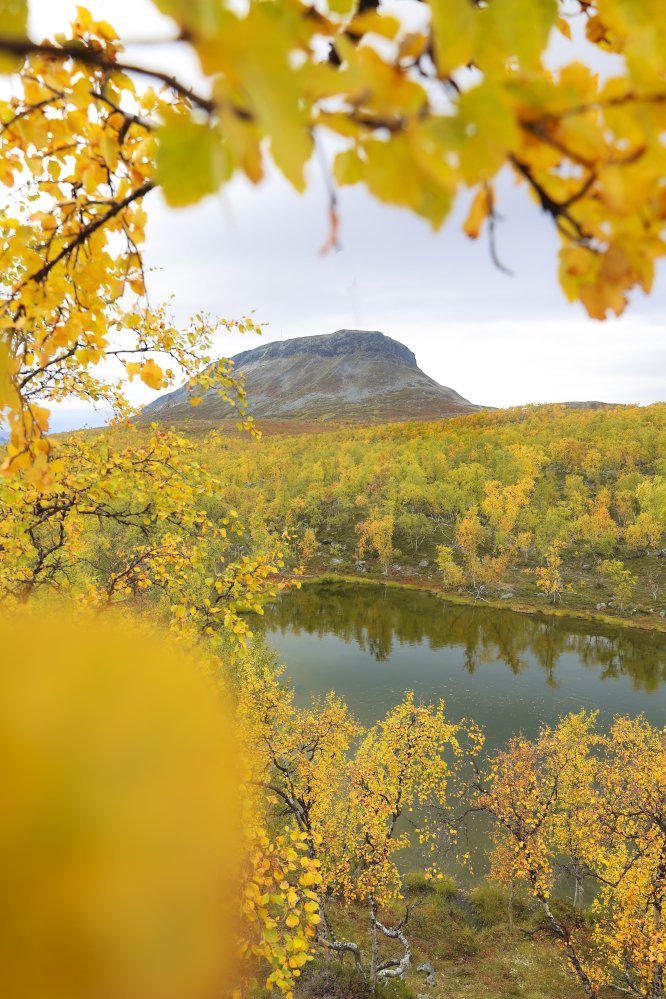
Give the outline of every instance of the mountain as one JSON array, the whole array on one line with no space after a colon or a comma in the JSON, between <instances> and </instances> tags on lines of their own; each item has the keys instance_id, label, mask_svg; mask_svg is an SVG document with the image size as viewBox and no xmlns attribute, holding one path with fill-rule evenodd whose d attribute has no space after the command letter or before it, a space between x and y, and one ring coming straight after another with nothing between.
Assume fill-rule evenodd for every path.
<instances>
[{"instance_id":1,"label":"mountain","mask_svg":"<svg viewBox=\"0 0 666 999\"><path fill-rule=\"evenodd\" d=\"M244 375L250 415L262 420L333 420L375 422L436 419L473 412L479 409L452 389L438 384L418 367L415 356L406 346L377 331L341 330L331 334L298 338L269 343L233 356L234 370ZM144 408L140 419L175 422L196 420L215 421L232 417L233 413L215 392L207 392L196 409L190 405L187 388L183 387L162 396Z\"/></svg>"}]
</instances>

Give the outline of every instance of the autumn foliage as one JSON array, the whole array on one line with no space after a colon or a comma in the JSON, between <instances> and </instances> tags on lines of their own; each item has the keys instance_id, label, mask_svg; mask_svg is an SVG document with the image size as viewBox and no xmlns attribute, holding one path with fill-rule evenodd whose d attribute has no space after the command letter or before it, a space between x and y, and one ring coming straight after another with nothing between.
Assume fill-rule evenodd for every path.
<instances>
[{"instance_id":1,"label":"autumn foliage","mask_svg":"<svg viewBox=\"0 0 666 999\"><path fill-rule=\"evenodd\" d=\"M618 718L607 735L596 730L594 714L581 713L564 718L555 729L544 728L534 742L518 736L493 760L477 787L477 801L492 814L497 824L495 876L525 883L543 910L543 929L556 937L579 984L589 999L599 996L603 988L623 982L634 994L655 999L663 994L666 965L666 940L662 916L666 893L666 845L664 817L666 802L666 745L663 733L650 727L643 718ZM552 900L558 873L565 869L575 878L577 903L581 906L584 886L592 892L593 927L591 937L579 919L568 921L554 911Z\"/></svg>"},{"instance_id":2,"label":"autumn foliage","mask_svg":"<svg viewBox=\"0 0 666 999\"><path fill-rule=\"evenodd\" d=\"M480 601L517 590L525 600L596 611L598 602L617 616L628 616L639 605L656 616L665 603L666 565L661 553L666 543L666 411L660 403L650 407L618 406L599 410L549 406L520 407L437 422L373 427L342 427L264 437L259 445L250 445L238 437L227 437L205 450L212 467L224 472L224 493L257 541L269 530L294 537L286 546L286 566L304 565L308 573L379 574L427 585Z\"/></svg>"},{"instance_id":3,"label":"autumn foliage","mask_svg":"<svg viewBox=\"0 0 666 999\"><path fill-rule=\"evenodd\" d=\"M330 532L347 531L359 566L372 559L387 574L400 544L415 555L431 544L443 584L482 598L499 587L518 558L546 598L562 601L573 555L589 558L623 613L639 582L659 597L661 575L653 570L666 520L664 408L573 415L560 409L483 413L448 427L385 429L265 445L212 438L197 446L181 431L131 426L126 384L136 377L155 392L187 379L193 407L212 389L237 407L240 427L253 431L241 382L226 359L211 364L218 331L259 329L250 317L236 321L199 315L179 329L164 306L148 302L143 252L150 199L158 189L172 208L196 203L239 174L256 184L274 167L300 192L318 144L330 191L328 247L336 245L341 224L336 188L359 184L381 201L409 210L437 229L468 190L467 238L486 234L496 263L503 171L519 183L557 230L562 291L597 320L622 313L637 288L648 294L665 244L666 24L659 0L488 0L429 0L412 21L399 5L351 0L251 0L243 5L205 0L154 0L202 72L200 92L165 71L129 62L114 27L82 8L52 41L29 38L26 0L0 0L0 71L13 74L12 96L0 102L0 418L9 431L0 480L0 575L2 671L2 883L13 919L1 941L0 978L8 995L187 997L218 995L223 980L243 996L265 986L290 997L314 954L350 955L374 989L411 966L410 907L394 919L404 894L400 852L421 848L429 878L441 875L441 845L455 846L460 810L481 810L494 821L493 875L528 888L584 995L596 999L606 985L646 999L664 999L666 871L665 736L641 719L618 718L607 734L587 714L571 715L530 741L518 735L497 756L483 756L483 734L408 693L384 718L364 729L335 694L302 708L254 637L246 615L293 580ZM51 408L69 399L109 408L117 419L114 431L56 438L48 433ZM365 912L369 948L336 926L336 904ZM575 885L576 917L566 922L552 904L561 867ZM171 628L177 647L129 624L136 613L156 629ZM646 580L629 571L623 560L647 551ZM578 57L582 50L594 65L612 54L612 73L598 73ZM591 925L578 918L589 885ZM114 610L124 613L122 624L96 623ZM566 54L550 69L554 43Z\"/></svg>"}]
</instances>

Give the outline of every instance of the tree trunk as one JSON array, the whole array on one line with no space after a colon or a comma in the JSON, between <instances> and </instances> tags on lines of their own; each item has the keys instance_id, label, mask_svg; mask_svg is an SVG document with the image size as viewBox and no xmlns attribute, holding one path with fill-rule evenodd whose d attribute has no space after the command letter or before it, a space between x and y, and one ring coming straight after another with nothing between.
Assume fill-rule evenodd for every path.
<instances>
[{"instance_id":1,"label":"tree trunk","mask_svg":"<svg viewBox=\"0 0 666 999\"><path fill-rule=\"evenodd\" d=\"M363 973L361 949L357 944L351 941L341 941L337 940L328 918L321 892L317 892L319 905L319 914L321 919L316 938L317 943L328 951L334 952L343 960L346 953L352 953L358 971Z\"/></svg>"},{"instance_id":2,"label":"tree trunk","mask_svg":"<svg viewBox=\"0 0 666 999\"><path fill-rule=\"evenodd\" d=\"M536 896L540 903L550 926L555 936L559 938L562 943L564 951L571 967L582 987L587 999L598 999L598 991L586 973L568 931L557 919L553 913L547 900L541 893L537 891Z\"/></svg>"},{"instance_id":3,"label":"tree trunk","mask_svg":"<svg viewBox=\"0 0 666 999\"><path fill-rule=\"evenodd\" d=\"M411 947L403 929L407 918L395 928L385 926L375 917L376 925L382 932L385 936L399 940L403 947L403 957L399 960L388 960L378 967L377 974L378 979L383 980L391 978L402 978L411 964Z\"/></svg>"},{"instance_id":4,"label":"tree trunk","mask_svg":"<svg viewBox=\"0 0 666 999\"><path fill-rule=\"evenodd\" d=\"M663 916L662 905L664 894L664 886L666 882L666 844L664 844L659 865L657 869L655 879L656 885L655 900L653 904L655 915L655 927L658 933L661 929ZM664 964L662 960L657 959L653 965L652 985L650 999L664 999L666 992L664 978Z\"/></svg>"},{"instance_id":5,"label":"tree trunk","mask_svg":"<svg viewBox=\"0 0 666 999\"><path fill-rule=\"evenodd\" d=\"M378 958L377 927L377 906L376 902L373 898L370 903L370 921L371 943L370 983L374 992L377 982Z\"/></svg>"}]
</instances>

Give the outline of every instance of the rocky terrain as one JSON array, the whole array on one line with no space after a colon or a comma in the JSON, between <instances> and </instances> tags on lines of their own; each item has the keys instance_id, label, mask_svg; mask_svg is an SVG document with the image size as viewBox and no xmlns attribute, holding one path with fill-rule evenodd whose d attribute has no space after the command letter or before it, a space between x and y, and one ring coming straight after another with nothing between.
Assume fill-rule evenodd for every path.
<instances>
[{"instance_id":1,"label":"rocky terrain","mask_svg":"<svg viewBox=\"0 0 666 999\"><path fill-rule=\"evenodd\" d=\"M257 419L274 420L357 421L377 423L396 421L437 419L474 412L479 408L450 388L440 385L421 370L412 351L402 344L376 331L340 330L332 334L291 339L267 344L239 353L233 358L235 371L244 376L250 413ZM234 414L215 392L208 392L196 408L191 407L187 386L159 397L142 411L142 419L175 422L225 420Z\"/></svg>"}]
</instances>

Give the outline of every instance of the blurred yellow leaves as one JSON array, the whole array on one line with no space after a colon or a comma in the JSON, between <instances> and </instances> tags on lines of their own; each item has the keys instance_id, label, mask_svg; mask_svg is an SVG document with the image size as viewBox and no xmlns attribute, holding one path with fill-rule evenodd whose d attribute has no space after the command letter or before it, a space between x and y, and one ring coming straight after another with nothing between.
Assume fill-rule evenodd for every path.
<instances>
[{"instance_id":1,"label":"blurred yellow leaves","mask_svg":"<svg viewBox=\"0 0 666 999\"><path fill-rule=\"evenodd\" d=\"M558 12L558 0L495 0L479 12L477 32L476 60L483 71L504 77L511 65L518 63L523 71L541 71L543 54Z\"/></svg>"},{"instance_id":2,"label":"blurred yellow leaves","mask_svg":"<svg viewBox=\"0 0 666 999\"><path fill-rule=\"evenodd\" d=\"M3 763L0 773L3 820L0 826L0 993L19 999L70 999L112 996L127 999L212 999L234 975L231 933L238 906L237 881L239 867L237 757L228 714L200 664L153 633L127 620L73 619L63 608L59 613L37 611L0 622L0 751Z\"/></svg>"},{"instance_id":3,"label":"blurred yellow leaves","mask_svg":"<svg viewBox=\"0 0 666 999\"><path fill-rule=\"evenodd\" d=\"M230 176L231 168L228 151L222 143L220 135L215 132L207 122L198 121L187 114L170 116L159 131L156 167L158 180L167 203L175 208L195 203L207 195L216 192L224 181Z\"/></svg>"},{"instance_id":4,"label":"blurred yellow leaves","mask_svg":"<svg viewBox=\"0 0 666 999\"><path fill-rule=\"evenodd\" d=\"M441 76L447 77L458 68L473 64L485 72L504 75L508 60L518 60L524 69L539 68L542 55L557 14L557 0L496 0L481 9L470 0L431 0L435 62Z\"/></svg>"},{"instance_id":5,"label":"blurred yellow leaves","mask_svg":"<svg viewBox=\"0 0 666 999\"><path fill-rule=\"evenodd\" d=\"M478 21L473 5L466 0L431 0L431 5L435 60L440 74L445 77L457 68L471 62L475 49L475 40Z\"/></svg>"},{"instance_id":6,"label":"blurred yellow leaves","mask_svg":"<svg viewBox=\"0 0 666 999\"><path fill-rule=\"evenodd\" d=\"M214 36L202 38L198 50L203 70L212 75L221 74L217 95L222 107L233 108L232 113L243 119L251 119L269 139L273 160L297 190L304 189L304 168L313 151L313 141L308 129L310 114L299 73L292 68L292 56L300 47L299 32L305 29L298 20L298 4L253 3L243 18L226 11L220 12L220 28Z\"/></svg>"},{"instance_id":7,"label":"blurred yellow leaves","mask_svg":"<svg viewBox=\"0 0 666 999\"><path fill-rule=\"evenodd\" d=\"M416 128L408 134L396 134L388 141L377 139L368 140L360 151L349 150L337 155L334 168L335 179L341 184L351 184L363 181L369 189L379 200L408 208L427 219L434 229L440 225L450 210L455 190L455 181L453 173L445 163L430 154L423 137ZM409 183L405 183L405 176L413 178Z\"/></svg>"},{"instance_id":8,"label":"blurred yellow leaves","mask_svg":"<svg viewBox=\"0 0 666 999\"><path fill-rule=\"evenodd\" d=\"M650 0L597 0L598 15L588 29L588 37L596 38L612 50L625 52L630 74L638 86L652 88L656 78L662 75L666 67L666 26L661 8Z\"/></svg>"},{"instance_id":9,"label":"blurred yellow leaves","mask_svg":"<svg viewBox=\"0 0 666 999\"><path fill-rule=\"evenodd\" d=\"M164 375L162 370L153 359L149 359L142 365L139 373L142 380L146 384L151 388L158 390L161 388L164 382Z\"/></svg>"},{"instance_id":10,"label":"blurred yellow leaves","mask_svg":"<svg viewBox=\"0 0 666 999\"><path fill-rule=\"evenodd\" d=\"M16 39L25 38L27 30L28 10L28 0L0 0L0 32L5 38ZM0 54L0 72L14 71L21 62L14 57Z\"/></svg>"},{"instance_id":11,"label":"blurred yellow leaves","mask_svg":"<svg viewBox=\"0 0 666 999\"><path fill-rule=\"evenodd\" d=\"M158 390L164 385L164 373L160 366L151 358L144 362L126 362L125 370L131 382L137 374L143 382L151 388Z\"/></svg>"},{"instance_id":12,"label":"blurred yellow leaves","mask_svg":"<svg viewBox=\"0 0 666 999\"><path fill-rule=\"evenodd\" d=\"M206 0L154 0L154 5L160 12L173 19L179 26L187 31L192 31L204 36L214 33L219 27L218 17L223 9L223 5Z\"/></svg>"}]
</instances>

